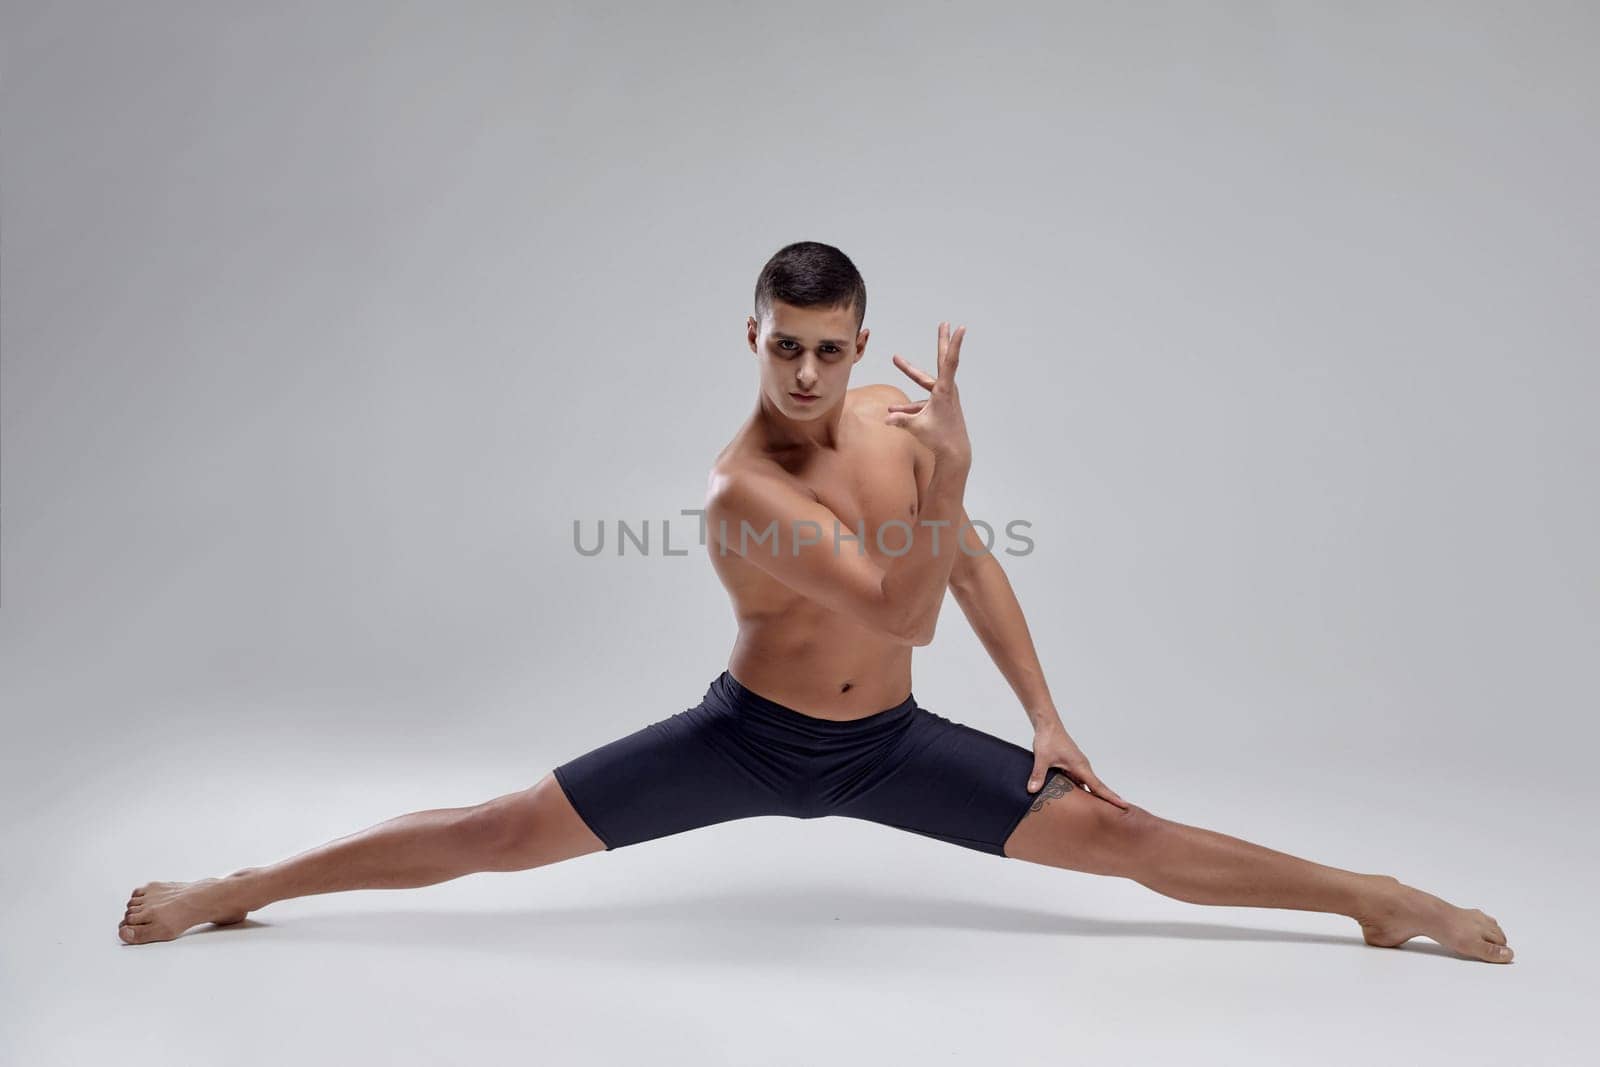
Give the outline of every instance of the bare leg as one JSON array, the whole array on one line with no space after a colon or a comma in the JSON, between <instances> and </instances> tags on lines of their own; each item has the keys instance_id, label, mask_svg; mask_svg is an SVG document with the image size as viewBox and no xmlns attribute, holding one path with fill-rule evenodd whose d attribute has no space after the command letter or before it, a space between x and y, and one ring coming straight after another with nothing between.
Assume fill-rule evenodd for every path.
<instances>
[{"instance_id":1,"label":"bare leg","mask_svg":"<svg viewBox=\"0 0 1600 1067\"><path fill-rule=\"evenodd\" d=\"M1514 957L1496 920L1479 910L1460 908L1387 875L1363 874L1320 864L1216 832L1163 819L1134 804L1128 812L1077 787L1057 772L1004 846L1007 856L1064 868L1128 878L1164 895L1197 904L1278 908L1344 914L1357 920L1367 943L1390 948L1421 934L1465 955L1491 962L1509 962Z\"/></svg>"},{"instance_id":2,"label":"bare leg","mask_svg":"<svg viewBox=\"0 0 1600 1067\"><path fill-rule=\"evenodd\" d=\"M118 932L125 944L170 940L200 923L232 924L274 901L309 895L359 889L398 889L432 885L471 873L530 869L605 848L576 814L552 775L547 775L533 787L473 806L427 810L404 814L265 867L244 868L225 877L189 882L151 882L133 891Z\"/></svg>"}]
</instances>

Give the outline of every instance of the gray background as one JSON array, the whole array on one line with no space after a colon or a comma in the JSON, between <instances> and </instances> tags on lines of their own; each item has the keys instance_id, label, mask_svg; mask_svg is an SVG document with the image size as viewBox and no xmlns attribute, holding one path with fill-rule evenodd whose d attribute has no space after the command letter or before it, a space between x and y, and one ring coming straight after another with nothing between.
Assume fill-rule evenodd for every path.
<instances>
[{"instance_id":1,"label":"gray background","mask_svg":"<svg viewBox=\"0 0 1600 1067\"><path fill-rule=\"evenodd\" d=\"M861 1062L918 1055L1031 1063L1077 1055L1229 1061L1576 1059L1593 874L1596 544L1597 22L1589 4L760 5L5 3L0 178L0 701L5 705L3 1039L16 1062L321 1061L377 1047L394 1063L549 1057L603 1063L643 1050L672 1062ZM848 820L749 820L532 872L275 904L253 926L130 951L113 934L130 887L259 865L404 811L469 803L531 784L555 763L695 703L731 648L733 619L704 555L582 559L572 548L571 521L663 519L700 503L708 464L754 403L756 375L743 335L756 271L778 246L802 238L842 246L867 278L872 341L852 381L903 381L890 353L930 366L938 320L968 323L962 389L975 451L968 512L1033 522L1034 554L1006 560L1066 724L1113 788L1153 811L1350 869L1384 872L1497 916L1519 954L1511 968L1472 966L1416 942L1399 954L1368 949L1342 916L1193 907L1120 882L988 857ZM1028 722L950 600L935 645L918 653L915 694L939 713L1028 745Z\"/></svg>"}]
</instances>

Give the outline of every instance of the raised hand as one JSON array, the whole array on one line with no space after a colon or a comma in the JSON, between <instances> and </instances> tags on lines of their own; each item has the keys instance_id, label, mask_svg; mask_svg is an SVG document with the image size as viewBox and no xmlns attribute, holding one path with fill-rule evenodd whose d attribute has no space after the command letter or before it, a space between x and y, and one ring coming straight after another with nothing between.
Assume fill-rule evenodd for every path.
<instances>
[{"instance_id":1,"label":"raised hand","mask_svg":"<svg viewBox=\"0 0 1600 1067\"><path fill-rule=\"evenodd\" d=\"M957 327L952 334L948 322L940 322L938 332L937 377L931 377L896 353L891 357L894 364L916 383L929 391L931 396L923 400L889 406L885 421L889 425L903 428L932 450L939 459L970 463L971 450L955 380L965 326Z\"/></svg>"}]
</instances>

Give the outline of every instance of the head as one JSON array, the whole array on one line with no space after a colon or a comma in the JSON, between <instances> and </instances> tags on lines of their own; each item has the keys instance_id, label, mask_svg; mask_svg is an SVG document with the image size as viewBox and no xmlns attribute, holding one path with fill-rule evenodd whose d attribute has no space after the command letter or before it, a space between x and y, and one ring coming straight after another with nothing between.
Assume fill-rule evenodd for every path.
<instances>
[{"instance_id":1,"label":"head","mask_svg":"<svg viewBox=\"0 0 1600 1067\"><path fill-rule=\"evenodd\" d=\"M861 328L867 299L863 280L850 259L840 249L816 242L798 242L781 248L762 269L755 287L755 313L747 322L748 343L760 362L762 391L768 402L784 415L800 420L810 420L837 406L846 391L851 367L862 358L870 331ZM794 394L811 394L818 399L807 401Z\"/></svg>"}]
</instances>

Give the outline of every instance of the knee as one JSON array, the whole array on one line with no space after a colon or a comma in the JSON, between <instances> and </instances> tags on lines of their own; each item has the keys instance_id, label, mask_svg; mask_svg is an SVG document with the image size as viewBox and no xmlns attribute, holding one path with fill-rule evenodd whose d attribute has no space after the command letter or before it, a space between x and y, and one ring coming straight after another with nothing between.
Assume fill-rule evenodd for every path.
<instances>
[{"instance_id":1,"label":"knee","mask_svg":"<svg viewBox=\"0 0 1600 1067\"><path fill-rule=\"evenodd\" d=\"M1108 801L1101 800L1095 806L1096 829L1106 837L1131 837L1141 835L1149 831L1157 821L1157 817L1147 810L1130 802L1125 809Z\"/></svg>"},{"instance_id":2,"label":"knee","mask_svg":"<svg viewBox=\"0 0 1600 1067\"><path fill-rule=\"evenodd\" d=\"M1094 804L1087 836L1088 852L1093 855L1102 873L1118 874L1125 867L1128 857L1135 854L1147 844L1161 822L1158 816L1131 802L1126 809L1104 800L1096 800Z\"/></svg>"}]
</instances>

